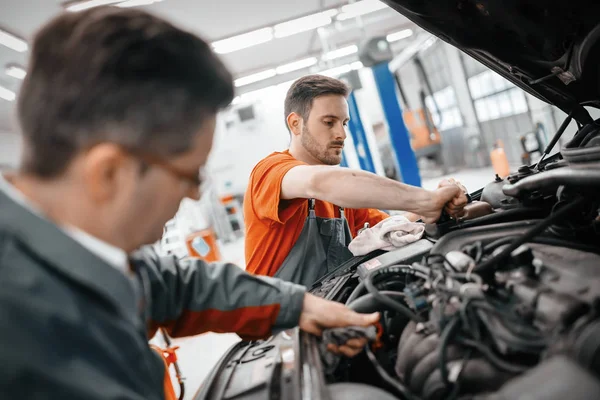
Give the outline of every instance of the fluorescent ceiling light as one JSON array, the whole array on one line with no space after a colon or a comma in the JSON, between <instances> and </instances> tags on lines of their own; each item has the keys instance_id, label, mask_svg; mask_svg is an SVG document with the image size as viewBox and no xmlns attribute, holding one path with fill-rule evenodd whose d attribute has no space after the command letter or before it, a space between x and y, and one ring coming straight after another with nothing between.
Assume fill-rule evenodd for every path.
<instances>
[{"instance_id":1,"label":"fluorescent ceiling light","mask_svg":"<svg viewBox=\"0 0 600 400\"><path fill-rule=\"evenodd\" d=\"M337 77L341 75L349 72L353 70L358 70L364 67L363 62L357 61L350 64L347 64L329 69L318 73L330 77Z\"/></svg>"},{"instance_id":2,"label":"fluorescent ceiling light","mask_svg":"<svg viewBox=\"0 0 600 400\"><path fill-rule=\"evenodd\" d=\"M317 63L317 58L313 57L308 58L293 62L280 66L276 68L276 74L283 74L310 67Z\"/></svg>"},{"instance_id":3,"label":"fluorescent ceiling light","mask_svg":"<svg viewBox=\"0 0 600 400\"><path fill-rule=\"evenodd\" d=\"M347 20L353 18L383 9L389 7L380 1L376 0L363 0L350 4L346 5L341 8L342 13L337 16L337 19L341 21Z\"/></svg>"},{"instance_id":4,"label":"fluorescent ceiling light","mask_svg":"<svg viewBox=\"0 0 600 400\"><path fill-rule=\"evenodd\" d=\"M28 43L24 40L14 35L4 31L0 29L0 44L1 44L9 48L18 52L24 52L28 50Z\"/></svg>"},{"instance_id":5,"label":"fluorescent ceiling light","mask_svg":"<svg viewBox=\"0 0 600 400\"><path fill-rule=\"evenodd\" d=\"M358 70L363 68L364 66L364 65L361 61L357 61L350 64L352 70Z\"/></svg>"},{"instance_id":6,"label":"fluorescent ceiling light","mask_svg":"<svg viewBox=\"0 0 600 400\"><path fill-rule=\"evenodd\" d=\"M232 52L270 41L273 39L273 29L269 27L260 29L211 43L216 53L220 54L224 54Z\"/></svg>"},{"instance_id":7,"label":"fluorescent ceiling light","mask_svg":"<svg viewBox=\"0 0 600 400\"><path fill-rule=\"evenodd\" d=\"M66 10L72 12L77 12L81 11L100 6L109 5L123 2L123 0L90 0L86 1L83 1L70 4L66 6Z\"/></svg>"},{"instance_id":8,"label":"fluorescent ceiling light","mask_svg":"<svg viewBox=\"0 0 600 400\"><path fill-rule=\"evenodd\" d=\"M26 73L25 69L15 65L8 65L6 69L6 74L10 76L21 80L25 78L26 74Z\"/></svg>"},{"instance_id":9,"label":"fluorescent ceiling light","mask_svg":"<svg viewBox=\"0 0 600 400\"><path fill-rule=\"evenodd\" d=\"M234 81L234 85L237 87L243 86L263 80L271 78L277 75L276 69L269 69L237 79Z\"/></svg>"},{"instance_id":10,"label":"fluorescent ceiling light","mask_svg":"<svg viewBox=\"0 0 600 400\"><path fill-rule=\"evenodd\" d=\"M0 98L1 98L8 101L14 101L16 97L16 94L13 92L1 86L0 87Z\"/></svg>"},{"instance_id":11,"label":"fluorescent ceiling light","mask_svg":"<svg viewBox=\"0 0 600 400\"><path fill-rule=\"evenodd\" d=\"M125 8L132 7L140 6L149 5L163 1L164 0L128 0L120 3L116 4L117 7Z\"/></svg>"},{"instance_id":12,"label":"fluorescent ceiling light","mask_svg":"<svg viewBox=\"0 0 600 400\"><path fill-rule=\"evenodd\" d=\"M412 36L413 32L411 29L406 29L390 34L386 36L386 38L388 42L393 42L407 38L411 36Z\"/></svg>"},{"instance_id":13,"label":"fluorescent ceiling light","mask_svg":"<svg viewBox=\"0 0 600 400\"><path fill-rule=\"evenodd\" d=\"M325 55L325 59L330 60L338 59L339 58L354 54L358 52L358 48L356 45L353 45L349 46L330 51Z\"/></svg>"},{"instance_id":14,"label":"fluorescent ceiling light","mask_svg":"<svg viewBox=\"0 0 600 400\"><path fill-rule=\"evenodd\" d=\"M328 25L332 23L332 17L337 14L337 10L329 10L324 12L323 12L292 20L278 24L274 26L274 36L277 38L282 38Z\"/></svg>"}]
</instances>

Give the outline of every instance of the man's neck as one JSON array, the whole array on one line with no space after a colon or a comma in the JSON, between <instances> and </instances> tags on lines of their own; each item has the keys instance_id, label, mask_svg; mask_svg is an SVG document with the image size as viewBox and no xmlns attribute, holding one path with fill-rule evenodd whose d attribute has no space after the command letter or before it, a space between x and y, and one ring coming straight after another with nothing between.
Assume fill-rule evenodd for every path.
<instances>
[{"instance_id":1,"label":"man's neck","mask_svg":"<svg viewBox=\"0 0 600 400\"><path fill-rule=\"evenodd\" d=\"M123 245L116 240L114 235L104 231L100 213L91 211L94 207L85 203L82 194L75 184L66 180L46 180L26 174L5 175L5 179L36 209L47 219L59 226L66 227L72 227L84 232L100 240L122 249Z\"/></svg>"},{"instance_id":2,"label":"man's neck","mask_svg":"<svg viewBox=\"0 0 600 400\"><path fill-rule=\"evenodd\" d=\"M296 159L305 163L309 165L322 165L322 163L311 155L301 144L291 143L289 150L290 154Z\"/></svg>"}]
</instances>

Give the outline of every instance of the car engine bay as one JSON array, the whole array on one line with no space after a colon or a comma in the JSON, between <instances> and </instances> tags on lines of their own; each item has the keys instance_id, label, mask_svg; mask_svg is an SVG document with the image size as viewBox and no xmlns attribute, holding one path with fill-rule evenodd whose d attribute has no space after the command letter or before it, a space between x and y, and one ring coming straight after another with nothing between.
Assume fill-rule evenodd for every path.
<instances>
[{"instance_id":1,"label":"car engine bay","mask_svg":"<svg viewBox=\"0 0 600 400\"><path fill-rule=\"evenodd\" d=\"M423 239L389 252L378 251L351 259L321 278L309 291L315 295L342 303L359 312L380 312L381 318L375 339L356 357L349 359L327 352L322 339L296 329L281 332L266 340L240 342L224 355L195 398L201 399L384 400L391 399L414 400L462 399L493 400L525 399L530 400L588 400L600 398L600 120L582 126L560 153L547 157L570 121L570 116L561 127L536 165L524 166L504 179L497 177L482 189L470 194L472 201L463 217L453 219L443 215L436 224L427 225Z\"/></svg>"},{"instance_id":2,"label":"car engine bay","mask_svg":"<svg viewBox=\"0 0 600 400\"><path fill-rule=\"evenodd\" d=\"M353 398L448 399L513 399L526 394L528 399L591 399L600 397L600 120L580 128L562 152L552 157L543 157L537 165L523 167L505 179L498 178L474 194L467 217L456 220L444 217L435 225L427 226L425 238L392 252L364 257L324 278L311 291L316 294L340 302L359 312L382 312L379 339L354 359L335 359L322 355L329 385L353 384ZM375 396L373 387L385 390ZM332 399L343 398L332 392Z\"/></svg>"}]
</instances>

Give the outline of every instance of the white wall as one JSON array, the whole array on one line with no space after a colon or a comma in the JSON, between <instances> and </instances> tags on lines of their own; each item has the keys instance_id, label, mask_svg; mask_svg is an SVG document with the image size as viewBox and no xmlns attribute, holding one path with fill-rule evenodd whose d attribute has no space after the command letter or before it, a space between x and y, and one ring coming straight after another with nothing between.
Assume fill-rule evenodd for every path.
<instances>
[{"instance_id":1,"label":"white wall","mask_svg":"<svg viewBox=\"0 0 600 400\"><path fill-rule=\"evenodd\" d=\"M232 111L220 113L216 134L215 141L209 162L209 169L214 179L215 189L219 195L244 193L251 171L258 161L273 152L284 150L289 146L289 134L284 123L284 101L287 88L284 84L283 86L273 87L255 94L244 97L234 106ZM234 111L237 106L245 106L253 103L256 118L252 121L242 123L238 122L228 129L225 125L228 118L237 119Z\"/></svg>"},{"instance_id":2,"label":"white wall","mask_svg":"<svg viewBox=\"0 0 600 400\"><path fill-rule=\"evenodd\" d=\"M12 168L16 168L19 164L21 152L21 138L19 134L8 132L0 132L0 169L5 166Z\"/></svg>"}]
</instances>

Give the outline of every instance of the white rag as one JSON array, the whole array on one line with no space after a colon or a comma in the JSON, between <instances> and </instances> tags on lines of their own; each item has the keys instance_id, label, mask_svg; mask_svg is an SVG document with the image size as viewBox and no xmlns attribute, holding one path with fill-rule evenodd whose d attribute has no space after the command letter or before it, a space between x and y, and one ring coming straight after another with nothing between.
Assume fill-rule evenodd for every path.
<instances>
[{"instance_id":1,"label":"white rag","mask_svg":"<svg viewBox=\"0 0 600 400\"><path fill-rule=\"evenodd\" d=\"M364 255L376 250L381 250L388 251L405 246L418 240L423 236L425 229L425 223L411 222L405 217L400 215L396 215L387 218L374 226L363 230L352 240L348 247L354 256Z\"/></svg>"}]
</instances>

